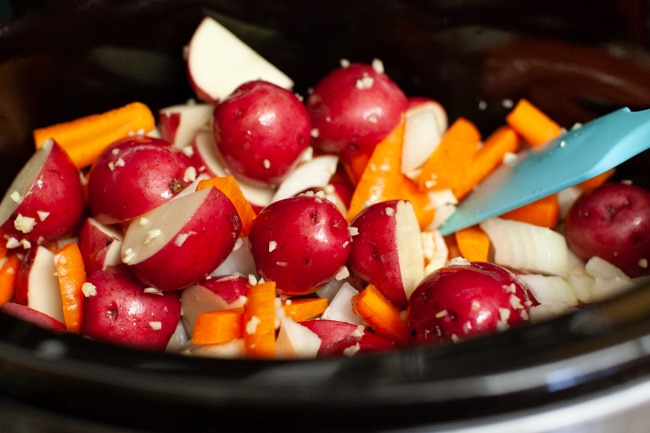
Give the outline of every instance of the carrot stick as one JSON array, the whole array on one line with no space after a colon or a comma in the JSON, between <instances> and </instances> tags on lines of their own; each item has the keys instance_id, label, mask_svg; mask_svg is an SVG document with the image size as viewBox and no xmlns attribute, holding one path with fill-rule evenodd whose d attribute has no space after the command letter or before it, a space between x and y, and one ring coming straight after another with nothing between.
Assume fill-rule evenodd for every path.
<instances>
[{"instance_id":1,"label":"carrot stick","mask_svg":"<svg viewBox=\"0 0 650 433\"><path fill-rule=\"evenodd\" d=\"M613 168L603 173L585 181L581 182L578 186L583 189L587 190L595 188L603 184L612 177L616 170L617 169Z\"/></svg>"},{"instance_id":2,"label":"carrot stick","mask_svg":"<svg viewBox=\"0 0 650 433\"><path fill-rule=\"evenodd\" d=\"M473 226L455 232L455 236L456 244L462 256L469 261L488 261L490 242L489 238L485 232L478 226Z\"/></svg>"},{"instance_id":3,"label":"carrot stick","mask_svg":"<svg viewBox=\"0 0 650 433\"><path fill-rule=\"evenodd\" d=\"M550 228L554 227L558 224L560 216L560 211L559 202L557 194L551 194L551 195L513 210L501 215L502 218L524 222Z\"/></svg>"},{"instance_id":4,"label":"carrot stick","mask_svg":"<svg viewBox=\"0 0 650 433\"><path fill-rule=\"evenodd\" d=\"M32 132L37 150L48 139L54 139L66 150L79 169L92 164L104 148L116 140L140 131L149 132L155 128L155 119L153 114L145 104L138 102L134 102L124 106L102 113L83 117L70 121L36 129Z\"/></svg>"},{"instance_id":5,"label":"carrot stick","mask_svg":"<svg viewBox=\"0 0 650 433\"><path fill-rule=\"evenodd\" d=\"M283 308L285 316L297 322L299 322L317 317L323 313L327 307L329 301L325 298L295 298L287 300L283 304Z\"/></svg>"},{"instance_id":6,"label":"carrot stick","mask_svg":"<svg viewBox=\"0 0 650 433\"><path fill-rule=\"evenodd\" d=\"M13 298L15 288L15 282L21 262L20 258L15 254L13 254L4 256L0 262L0 307Z\"/></svg>"},{"instance_id":7,"label":"carrot stick","mask_svg":"<svg viewBox=\"0 0 650 433\"><path fill-rule=\"evenodd\" d=\"M275 355L275 310L276 288L275 282L270 281L260 283L250 287L247 294L247 300L244 306L244 345L247 354L253 357L262 358L273 358Z\"/></svg>"},{"instance_id":8,"label":"carrot stick","mask_svg":"<svg viewBox=\"0 0 650 433\"><path fill-rule=\"evenodd\" d=\"M86 279L86 274L83 259L78 245L75 241L65 245L54 252L54 260L62 299L64 320L67 329L72 332L79 332L81 324L82 308L84 296L82 292L82 286Z\"/></svg>"},{"instance_id":9,"label":"carrot stick","mask_svg":"<svg viewBox=\"0 0 650 433\"><path fill-rule=\"evenodd\" d=\"M242 307L224 310L207 312L199 314L196 319L192 335L192 343L197 345L218 344L226 343L233 340L244 336L244 317Z\"/></svg>"},{"instance_id":10,"label":"carrot stick","mask_svg":"<svg viewBox=\"0 0 650 433\"><path fill-rule=\"evenodd\" d=\"M477 127L471 122L464 118L458 118L446 131L436 149L422 167L419 179L419 186L421 190L437 190L457 188L468 169L477 150L481 138Z\"/></svg>"},{"instance_id":11,"label":"carrot stick","mask_svg":"<svg viewBox=\"0 0 650 433\"><path fill-rule=\"evenodd\" d=\"M483 144L475 154L469 166L466 171L462 176L458 176L458 182L452 191L458 200L464 197L494 169L503 162L504 157L509 153L514 153L519 149L520 143L520 139L516 132L509 126L502 126L489 135Z\"/></svg>"},{"instance_id":12,"label":"carrot stick","mask_svg":"<svg viewBox=\"0 0 650 433\"><path fill-rule=\"evenodd\" d=\"M506 117L506 123L518 132L531 147L539 146L544 144L559 135L562 131L561 126L555 122L544 113L526 99L521 99Z\"/></svg>"},{"instance_id":13,"label":"carrot stick","mask_svg":"<svg viewBox=\"0 0 650 433\"><path fill-rule=\"evenodd\" d=\"M413 204L421 229L430 224L434 216L428 191L420 191L417 184L401 172L401 156L403 144L404 128L404 122L401 122L395 129L376 146L353 193L347 215L349 222L365 208L372 204L383 201L397 199L409 200Z\"/></svg>"},{"instance_id":14,"label":"carrot stick","mask_svg":"<svg viewBox=\"0 0 650 433\"><path fill-rule=\"evenodd\" d=\"M352 298L353 309L356 313L363 318L365 322L379 334L389 339L397 344L404 345L408 344L408 332L405 321L403 320L397 307L390 303L377 289L374 285L370 284Z\"/></svg>"},{"instance_id":15,"label":"carrot stick","mask_svg":"<svg viewBox=\"0 0 650 433\"><path fill-rule=\"evenodd\" d=\"M243 194L236 179L232 176L220 176L202 180L198 183L196 191L211 187L217 188L227 196L235 206L242 223L242 230L240 235L244 237L247 236L256 214L252 206Z\"/></svg>"}]
</instances>

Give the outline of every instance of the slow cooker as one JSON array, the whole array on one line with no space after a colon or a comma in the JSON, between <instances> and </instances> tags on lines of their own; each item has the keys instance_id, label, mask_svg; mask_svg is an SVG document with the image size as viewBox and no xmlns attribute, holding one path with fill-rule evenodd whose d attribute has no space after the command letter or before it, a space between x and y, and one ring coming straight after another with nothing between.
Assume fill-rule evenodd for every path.
<instances>
[{"instance_id":1,"label":"slow cooker","mask_svg":"<svg viewBox=\"0 0 650 433\"><path fill-rule=\"evenodd\" d=\"M295 80L297 91L303 93L342 58L367 62L380 57L389 75L410 95L430 96L441 102L451 118L466 116L487 133L502 120L511 102L525 96L563 125L584 121L626 105L634 109L650 107L650 79L647 1L521 3L513 0L415 0L375 0L363 2L240 1L88 0L0 1L0 157L3 191L33 150L31 129L141 100L154 109L182 102L194 96L187 82L182 53L195 27L205 15L213 16ZM0 432L254 432L258 431L367 432L645 432L650 416L650 286L645 286L550 320L451 345L414 348L390 353L300 361L273 361L194 358L114 346L73 335L53 333L0 313ZM650 158L647 151L622 166L616 175L650 187L647 168Z\"/></svg>"}]
</instances>

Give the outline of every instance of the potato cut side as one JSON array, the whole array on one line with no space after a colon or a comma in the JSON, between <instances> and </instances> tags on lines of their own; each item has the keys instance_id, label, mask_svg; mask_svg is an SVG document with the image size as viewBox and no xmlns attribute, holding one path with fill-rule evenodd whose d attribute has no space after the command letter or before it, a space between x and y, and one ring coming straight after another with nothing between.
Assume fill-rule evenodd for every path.
<instances>
[{"instance_id":1,"label":"potato cut side","mask_svg":"<svg viewBox=\"0 0 650 433\"><path fill-rule=\"evenodd\" d=\"M401 276L406 297L408 299L424 276L424 256L422 240L420 228L414 209L410 202L401 200L397 202L396 211L396 232L398 256Z\"/></svg>"}]
</instances>

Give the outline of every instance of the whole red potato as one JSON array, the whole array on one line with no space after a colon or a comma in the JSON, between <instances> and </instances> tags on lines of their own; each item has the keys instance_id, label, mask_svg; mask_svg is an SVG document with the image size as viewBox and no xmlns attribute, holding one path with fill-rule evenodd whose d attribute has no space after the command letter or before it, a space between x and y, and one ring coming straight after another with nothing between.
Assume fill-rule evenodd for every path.
<instances>
[{"instance_id":1,"label":"whole red potato","mask_svg":"<svg viewBox=\"0 0 650 433\"><path fill-rule=\"evenodd\" d=\"M358 153L367 155L373 150L375 145L391 132L399 124L408 104L407 98L403 92L384 72L379 63L371 64L353 63L335 69L322 78L314 87L307 100L306 104L314 130L314 147L328 153L340 154L344 160L352 158Z\"/></svg>"},{"instance_id":2,"label":"whole red potato","mask_svg":"<svg viewBox=\"0 0 650 433\"><path fill-rule=\"evenodd\" d=\"M283 180L296 165L301 154L310 144L311 123L303 103L290 91L268 82L258 80L244 83L215 107L213 119L213 129L216 146L228 169L238 178L256 183L276 184Z\"/></svg>"},{"instance_id":3,"label":"whole red potato","mask_svg":"<svg viewBox=\"0 0 650 433\"><path fill-rule=\"evenodd\" d=\"M248 237L251 250L259 275L265 279L275 281L279 292L288 295L303 295L316 291L319 286L336 277L347 262L351 241L347 222L335 204L326 199L312 195L301 195L277 201L263 209L254 220Z\"/></svg>"},{"instance_id":4,"label":"whole red potato","mask_svg":"<svg viewBox=\"0 0 650 433\"><path fill-rule=\"evenodd\" d=\"M179 292L148 292L145 286L136 279L127 267L120 265L93 272L85 283L82 322L80 332L84 335L100 340L143 349L164 350L180 319L181 307Z\"/></svg>"},{"instance_id":5,"label":"whole red potato","mask_svg":"<svg viewBox=\"0 0 650 433\"><path fill-rule=\"evenodd\" d=\"M630 277L650 275L650 191L631 184L621 183L606 183L592 190L583 193L570 208L565 221L565 235L570 249L579 257L584 260L597 256L617 266Z\"/></svg>"},{"instance_id":6,"label":"whole red potato","mask_svg":"<svg viewBox=\"0 0 650 433\"><path fill-rule=\"evenodd\" d=\"M455 264L441 268L428 275L419 285L410 297L407 312L407 323L412 344L436 343L449 342L507 329L508 327L526 322L529 318L530 306L529 289L509 271L501 266L485 262L466 262L462 264Z\"/></svg>"}]
</instances>

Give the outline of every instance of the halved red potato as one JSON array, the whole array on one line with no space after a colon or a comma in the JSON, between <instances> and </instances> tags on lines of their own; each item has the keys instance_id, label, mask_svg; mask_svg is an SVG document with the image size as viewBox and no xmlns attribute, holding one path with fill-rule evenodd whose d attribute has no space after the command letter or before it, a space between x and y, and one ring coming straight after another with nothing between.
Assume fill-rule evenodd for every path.
<instances>
[{"instance_id":1,"label":"halved red potato","mask_svg":"<svg viewBox=\"0 0 650 433\"><path fill-rule=\"evenodd\" d=\"M9 187L0 204L0 226L6 237L15 240L8 245L29 247L30 242L34 244L54 240L73 231L81 220L85 202L80 173L66 152L53 140L46 140L27 162Z\"/></svg>"},{"instance_id":2,"label":"halved red potato","mask_svg":"<svg viewBox=\"0 0 650 433\"><path fill-rule=\"evenodd\" d=\"M420 228L412 204L403 200L393 200L373 204L359 213L350 224L353 235L348 265L350 272L365 281L371 283L391 302L400 309L406 309L407 299L424 276L425 262Z\"/></svg>"},{"instance_id":3,"label":"halved red potato","mask_svg":"<svg viewBox=\"0 0 650 433\"><path fill-rule=\"evenodd\" d=\"M33 324L52 331L66 331L66 325L52 317L26 305L21 304L14 302L7 302L0 307L0 311L4 313Z\"/></svg>"},{"instance_id":4,"label":"halved red potato","mask_svg":"<svg viewBox=\"0 0 650 433\"><path fill-rule=\"evenodd\" d=\"M200 129L208 125L211 119L214 107L210 104L200 103L190 103L186 104L181 104L165 107L159 111L159 117L158 128L160 132L161 138L170 142L175 149L182 149L191 144L193 138Z\"/></svg>"},{"instance_id":5,"label":"halved red potato","mask_svg":"<svg viewBox=\"0 0 650 433\"><path fill-rule=\"evenodd\" d=\"M180 319L181 305L178 292L165 292L147 291L145 286L135 278L128 267L121 265L97 271L90 275L83 288L84 294L81 334L100 340L135 347L141 349L164 350Z\"/></svg>"},{"instance_id":6,"label":"halved red potato","mask_svg":"<svg viewBox=\"0 0 650 433\"><path fill-rule=\"evenodd\" d=\"M172 148L171 144L165 140L143 136L133 136L116 141L103 151L92 166L88 179L88 205L95 219L105 224L122 223L142 214L169 200L185 188L193 179L187 179L187 171L192 168L188 157Z\"/></svg>"},{"instance_id":7,"label":"halved red potato","mask_svg":"<svg viewBox=\"0 0 650 433\"><path fill-rule=\"evenodd\" d=\"M241 221L233 204L223 193L215 188L207 188L166 202L132 221L127 228L122 245L122 261L131 267L140 280L161 290L176 290L187 286L203 279L225 259L233 248L241 230Z\"/></svg>"},{"instance_id":8,"label":"halved red potato","mask_svg":"<svg viewBox=\"0 0 650 433\"><path fill-rule=\"evenodd\" d=\"M336 277L344 267L347 260L351 241L346 220L336 206L329 200L312 195L300 195L275 202L263 209L254 220L249 235L249 243L259 275L265 279L275 281L279 293L290 295L302 295L311 293L317 290L319 286Z\"/></svg>"},{"instance_id":9,"label":"halved red potato","mask_svg":"<svg viewBox=\"0 0 650 433\"><path fill-rule=\"evenodd\" d=\"M121 264L121 257L120 253L123 236L121 231L112 226L106 225L101 223L94 218L89 217L84 220L78 236L78 243L84 262L85 271L88 275L97 270L116 265Z\"/></svg>"},{"instance_id":10,"label":"halved red potato","mask_svg":"<svg viewBox=\"0 0 650 433\"><path fill-rule=\"evenodd\" d=\"M293 81L276 67L269 62L211 17L206 17L195 30L187 48L187 68L189 80L199 98L209 102L216 102L226 97L238 86L244 82L256 79L263 79L288 89L293 88Z\"/></svg>"},{"instance_id":11,"label":"halved red potato","mask_svg":"<svg viewBox=\"0 0 650 433\"><path fill-rule=\"evenodd\" d=\"M300 322L301 325L306 327L318 336L321 340L321 344L318 351L318 356L326 356L341 355L352 356L360 353L373 352L381 352L393 350L397 347L391 341L370 332L362 325L356 325L351 323L333 320L314 319Z\"/></svg>"}]
</instances>

